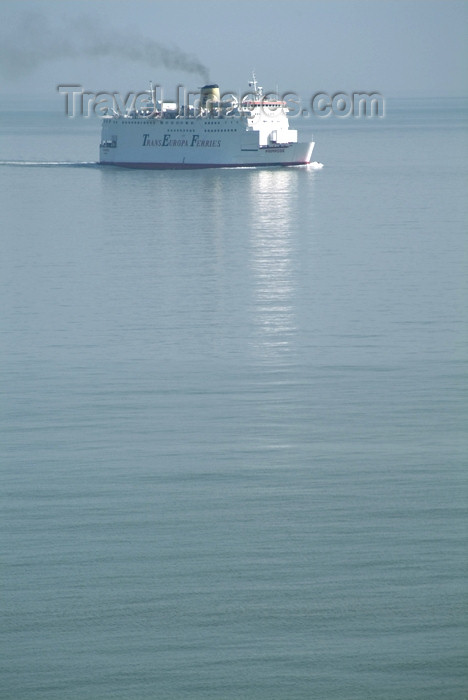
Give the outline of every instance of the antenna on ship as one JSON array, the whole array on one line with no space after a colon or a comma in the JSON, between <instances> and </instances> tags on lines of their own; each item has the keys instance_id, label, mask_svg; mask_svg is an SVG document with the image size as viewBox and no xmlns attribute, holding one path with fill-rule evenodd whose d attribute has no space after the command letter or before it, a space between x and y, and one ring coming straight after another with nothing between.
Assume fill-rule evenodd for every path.
<instances>
[{"instance_id":1,"label":"antenna on ship","mask_svg":"<svg viewBox=\"0 0 468 700\"><path fill-rule=\"evenodd\" d=\"M150 80L150 94L152 101L153 107L156 108L156 99L154 87L153 82L154 81Z\"/></svg>"},{"instance_id":2,"label":"antenna on ship","mask_svg":"<svg viewBox=\"0 0 468 700\"><path fill-rule=\"evenodd\" d=\"M254 89L254 93L257 98L261 96L263 91L262 87L258 85L254 71L252 71L252 79L249 83L249 87L253 87Z\"/></svg>"}]
</instances>

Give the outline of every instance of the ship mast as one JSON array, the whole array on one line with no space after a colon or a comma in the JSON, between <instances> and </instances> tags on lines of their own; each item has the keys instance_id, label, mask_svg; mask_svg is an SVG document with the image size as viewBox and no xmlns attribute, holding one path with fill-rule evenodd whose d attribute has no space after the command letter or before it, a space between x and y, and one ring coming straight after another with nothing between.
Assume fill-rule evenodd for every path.
<instances>
[{"instance_id":1,"label":"ship mast","mask_svg":"<svg viewBox=\"0 0 468 700\"><path fill-rule=\"evenodd\" d=\"M255 96L257 99L261 98L261 97L263 93L263 89L262 87L258 85L254 71L252 71L252 79L249 83L249 87L253 87Z\"/></svg>"}]
</instances>

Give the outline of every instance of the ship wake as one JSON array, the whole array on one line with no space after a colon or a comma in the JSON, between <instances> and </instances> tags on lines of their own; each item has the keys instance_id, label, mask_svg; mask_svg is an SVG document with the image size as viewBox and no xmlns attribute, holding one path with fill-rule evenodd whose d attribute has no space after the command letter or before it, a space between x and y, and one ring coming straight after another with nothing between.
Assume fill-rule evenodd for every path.
<instances>
[{"instance_id":1,"label":"ship wake","mask_svg":"<svg viewBox=\"0 0 468 700\"><path fill-rule=\"evenodd\" d=\"M73 168L82 167L92 168L101 165L96 161L37 161L15 160L0 160L0 166L35 167L69 167Z\"/></svg>"},{"instance_id":2,"label":"ship wake","mask_svg":"<svg viewBox=\"0 0 468 700\"><path fill-rule=\"evenodd\" d=\"M39 161L17 160L0 160L0 166L9 167L47 167L76 168L101 168L102 164L96 161ZM319 170L323 168L323 164L318 162L312 162L304 166L311 170ZM247 168L257 167L259 166L244 166ZM239 169L243 169L241 165Z\"/></svg>"}]
</instances>

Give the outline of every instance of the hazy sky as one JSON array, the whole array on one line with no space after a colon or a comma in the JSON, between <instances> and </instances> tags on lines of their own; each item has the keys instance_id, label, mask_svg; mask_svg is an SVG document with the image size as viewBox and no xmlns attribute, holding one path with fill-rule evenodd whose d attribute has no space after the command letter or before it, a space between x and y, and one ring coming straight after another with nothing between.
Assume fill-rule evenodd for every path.
<instances>
[{"instance_id":1,"label":"hazy sky","mask_svg":"<svg viewBox=\"0 0 468 700\"><path fill-rule=\"evenodd\" d=\"M320 91L328 92L380 91L384 96L447 96L468 95L468 2L464 0L247 0L169 0L165 1L119 0L112 1L56 0L19 1L0 0L0 84L2 93L56 94L57 84L79 84L92 91L145 90L150 79L169 89L180 82L193 89L208 80L219 83L223 90L244 90L253 68L264 88L295 91L308 96Z\"/></svg>"}]
</instances>

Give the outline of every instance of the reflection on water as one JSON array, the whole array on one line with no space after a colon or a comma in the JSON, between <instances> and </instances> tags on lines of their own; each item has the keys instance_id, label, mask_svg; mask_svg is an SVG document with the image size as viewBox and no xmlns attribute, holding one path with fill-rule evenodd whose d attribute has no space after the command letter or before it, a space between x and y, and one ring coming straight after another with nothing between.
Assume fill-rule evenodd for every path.
<instances>
[{"instance_id":1,"label":"reflection on water","mask_svg":"<svg viewBox=\"0 0 468 700\"><path fill-rule=\"evenodd\" d=\"M261 170L252 178L251 199L252 215L256 223L251 230L251 257L250 262L254 280L253 304L254 328L253 345L257 354L268 360L287 359L293 350L296 330L295 309L295 273L293 257L294 242L291 222L297 196L296 181L297 174L290 171Z\"/></svg>"},{"instance_id":2,"label":"reflection on water","mask_svg":"<svg viewBox=\"0 0 468 700\"><path fill-rule=\"evenodd\" d=\"M105 171L100 173L102 201L117 220L133 222L131 233L125 224L104 238L106 249L104 273L112 283L120 269L125 269L130 291L120 279L112 300L118 299L119 308L126 307L138 288L143 293L131 317L140 319L141 333L146 334L155 325L158 329L157 343L140 344L150 354L152 347L159 352L169 351L165 344L173 339L172 330L175 319L179 325L178 345L182 348L191 347L191 358L227 355L231 358L244 353L246 346L260 362L289 364L297 353L301 316L298 310L304 269L303 257L306 228L314 221L313 196L315 173L303 168L230 171L159 172ZM197 318L204 333L193 333ZM148 202L148 207L142 210L133 203ZM101 225L103 232L108 230L104 213ZM112 306L104 313L112 314Z\"/></svg>"}]
</instances>

